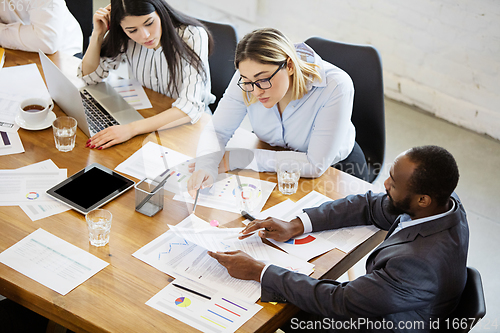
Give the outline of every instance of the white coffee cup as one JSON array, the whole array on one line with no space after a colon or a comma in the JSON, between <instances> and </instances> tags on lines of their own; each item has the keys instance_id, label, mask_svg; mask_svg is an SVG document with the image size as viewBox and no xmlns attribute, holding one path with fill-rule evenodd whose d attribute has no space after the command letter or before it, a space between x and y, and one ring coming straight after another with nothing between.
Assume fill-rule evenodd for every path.
<instances>
[{"instance_id":1,"label":"white coffee cup","mask_svg":"<svg viewBox=\"0 0 500 333\"><path fill-rule=\"evenodd\" d=\"M29 98L21 102L19 107L20 115L28 125L35 126L43 122L46 118L49 112L53 110L54 104L51 99L35 98Z\"/></svg>"}]
</instances>

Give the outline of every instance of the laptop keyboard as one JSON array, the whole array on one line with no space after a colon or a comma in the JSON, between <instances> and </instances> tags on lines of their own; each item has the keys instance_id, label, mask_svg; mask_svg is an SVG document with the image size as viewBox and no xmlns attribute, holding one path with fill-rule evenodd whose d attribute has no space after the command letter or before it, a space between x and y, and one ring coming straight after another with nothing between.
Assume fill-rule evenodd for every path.
<instances>
[{"instance_id":1,"label":"laptop keyboard","mask_svg":"<svg viewBox=\"0 0 500 333\"><path fill-rule=\"evenodd\" d=\"M85 112L87 117L87 121L91 132L96 133L108 127L115 125L119 125L119 123L103 108L101 104L94 99L87 91L83 90L84 91L80 91Z\"/></svg>"}]
</instances>

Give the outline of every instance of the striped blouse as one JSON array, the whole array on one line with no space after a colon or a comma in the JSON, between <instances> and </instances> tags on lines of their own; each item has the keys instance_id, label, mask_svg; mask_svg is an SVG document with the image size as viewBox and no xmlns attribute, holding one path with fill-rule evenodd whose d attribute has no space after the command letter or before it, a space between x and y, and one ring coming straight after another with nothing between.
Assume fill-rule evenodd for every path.
<instances>
[{"instance_id":1,"label":"striped blouse","mask_svg":"<svg viewBox=\"0 0 500 333\"><path fill-rule=\"evenodd\" d=\"M129 39L127 51L113 58L102 57L99 65L95 71L85 76L82 75L81 63L78 69L78 77L82 78L87 85L96 84L107 77L110 69L117 69L121 61L126 61L128 65L130 74L134 77L144 86L161 94L168 95L177 100L171 105L186 113L191 119L191 123L195 123L201 116L203 112L210 112L208 105L215 101L215 96L211 94L211 87L208 57L208 34L202 27L192 26L179 28L178 32L183 39L198 55L202 61L203 67L207 74L205 78L197 72L196 68L182 58L182 75L178 84L179 92L178 96L169 94L167 88L170 77L167 62L161 46L156 50L147 48Z\"/></svg>"}]
</instances>

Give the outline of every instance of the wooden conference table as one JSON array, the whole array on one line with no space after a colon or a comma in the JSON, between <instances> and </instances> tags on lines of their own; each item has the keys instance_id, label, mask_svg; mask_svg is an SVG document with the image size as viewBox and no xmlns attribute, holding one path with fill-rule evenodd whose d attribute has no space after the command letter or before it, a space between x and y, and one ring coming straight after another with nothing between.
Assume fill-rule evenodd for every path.
<instances>
[{"instance_id":1,"label":"wooden conference table","mask_svg":"<svg viewBox=\"0 0 500 333\"><path fill-rule=\"evenodd\" d=\"M87 228L84 216L72 210L33 222L18 206L0 208L0 253L40 227L109 263L107 267L64 296L40 284L7 266L0 264L0 294L48 318L52 321L76 332L187 332L195 329L144 304L170 282L172 278L131 255L137 250L168 230L167 223L176 224L189 215L191 206L167 196L163 210L151 218L136 212L134 208L134 190L129 191L103 207L114 214L109 245L102 247L94 247L89 245ZM69 176L95 161L112 170L139 149L148 140L158 142L155 134L138 136L124 143L105 150L85 149L87 137L78 129L75 150L65 153L57 151L54 144L52 128L39 131L18 130L26 153L0 156L0 169L13 169L50 159L60 168L67 168ZM370 184L331 168L318 179L300 179L298 193L286 197L275 188L264 209L290 198L295 202L313 189L333 199L337 199L353 193L361 193L371 188ZM335 249L315 259L315 270L312 276L316 278L337 278L383 240L385 232L378 232L347 255ZM294 305L259 303L264 308L241 327L238 332L272 332L299 310ZM211 117L205 115L194 125L185 125L160 132L161 143L169 148L194 157L200 132ZM242 217L236 214L198 206L196 214L204 220L216 219L224 226L241 226ZM42 70L37 53L6 50L5 67L35 63ZM154 108L140 111L146 118L170 107L172 100L162 95L145 89ZM65 72L75 73L79 59L56 54L49 57ZM234 139L239 146L266 148L253 134L245 133ZM245 175L276 182L276 175L272 173L256 173L246 172ZM56 106L54 110L58 116L64 113Z\"/></svg>"}]
</instances>

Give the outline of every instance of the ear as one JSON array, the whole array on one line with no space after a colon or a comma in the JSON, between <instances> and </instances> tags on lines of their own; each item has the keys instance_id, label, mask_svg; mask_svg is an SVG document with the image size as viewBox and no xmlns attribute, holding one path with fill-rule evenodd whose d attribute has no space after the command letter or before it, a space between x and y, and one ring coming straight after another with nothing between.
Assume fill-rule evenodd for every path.
<instances>
[{"instance_id":1,"label":"ear","mask_svg":"<svg viewBox=\"0 0 500 333\"><path fill-rule=\"evenodd\" d=\"M432 202L432 200L430 196L426 195L419 195L418 199L418 203L419 207L424 208L426 208L430 206Z\"/></svg>"},{"instance_id":2,"label":"ear","mask_svg":"<svg viewBox=\"0 0 500 333\"><path fill-rule=\"evenodd\" d=\"M293 74L294 74L295 70L294 64L290 58L288 58L287 61L286 69L289 76Z\"/></svg>"}]
</instances>

